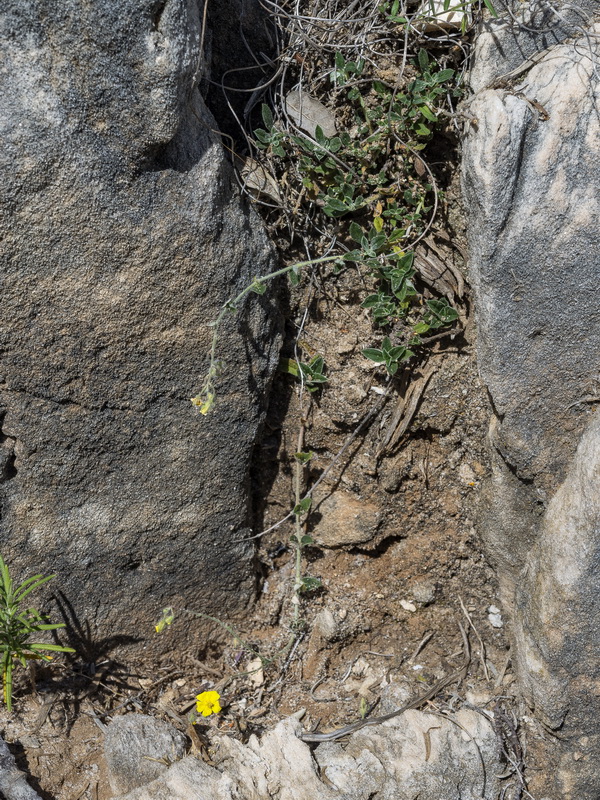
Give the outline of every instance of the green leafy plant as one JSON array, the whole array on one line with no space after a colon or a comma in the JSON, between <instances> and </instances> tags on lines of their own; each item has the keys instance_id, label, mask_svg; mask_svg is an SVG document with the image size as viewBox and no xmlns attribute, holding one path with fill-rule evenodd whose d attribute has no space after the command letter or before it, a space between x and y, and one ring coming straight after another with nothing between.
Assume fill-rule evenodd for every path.
<instances>
[{"instance_id":1,"label":"green leafy plant","mask_svg":"<svg viewBox=\"0 0 600 800\"><path fill-rule=\"evenodd\" d=\"M379 326L388 325L406 317L412 302L418 295L414 281L415 271L413 267L414 255L411 251L407 254L399 254L388 264L379 264L374 266L374 274L379 280L379 290L374 294L367 296L361 305L372 312L375 323Z\"/></svg>"},{"instance_id":2,"label":"green leafy plant","mask_svg":"<svg viewBox=\"0 0 600 800\"><path fill-rule=\"evenodd\" d=\"M432 330L437 330L453 323L458 319L458 312L449 303L445 298L440 299L431 299L426 301L426 309L421 322L417 323L413 328L413 332L419 336Z\"/></svg>"},{"instance_id":3,"label":"green leafy plant","mask_svg":"<svg viewBox=\"0 0 600 800\"><path fill-rule=\"evenodd\" d=\"M58 645L30 641L31 636L40 632L54 630L64 627L64 623L48 623L42 615L34 608L22 608L23 602L28 595L52 579L54 575L44 577L40 574L32 576L15 588L7 566L0 556L0 656L2 668L3 690L4 701L8 710L12 711L12 676L15 662L26 668L28 660L38 660L51 661L52 657L45 654L41 651L74 652L72 648Z\"/></svg>"},{"instance_id":4,"label":"green leafy plant","mask_svg":"<svg viewBox=\"0 0 600 800\"><path fill-rule=\"evenodd\" d=\"M338 52L334 56L335 64L335 68L330 74L330 78L333 84L341 87L353 78L358 77L362 74L365 66L365 59L359 59L358 61L346 60L342 54Z\"/></svg>"},{"instance_id":5,"label":"green leafy plant","mask_svg":"<svg viewBox=\"0 0 600 800\"><path fill-rule=\"evenodd\" d=\"M280 359L280 368L282 371L302 379L307 389L311 392L317 391L323 384L327 383L328 379L323 372L325 365L323 357L317 354L311 358L309 362L302 362L291 359L284 358Z\"/></svg>"},{"instance_id":6,"label":"green leafy plant","mask_svg":"<svg viewBox=\"0 0 600 800\"><path fill-rule=\"evenodd\" d=\"M317 208L332 238L357 244L351 251L346 247L336 255L299 262L257 278L224 305L214 323L208 370L200 392L191 400L203 416L215 405L217 380L225 363L215 354L220 326L227 314L238 310L247 293L264 294L268 280L287 273L293 286L297 284L303 267L328 262L352 262L375 278L374 291L365 298L361 306L371 312L375 327L404 340L392 349L405 348L399 355L391 356L388 348L381 360L390 374L396 373L399 363L412 355L411 346L420 343L419 337L428 331L453 324L459 314L443 299L430 298L419 282L410 245L426 232L432 212L433 176L423 165L417 169L415 159L432 137L448 95L459 93L454 69L439 64L422 46L411 59L411 71L402 84L391 86L376 78L365 59L348 59L340 52L334 53L329 78L341 95L347 94L346 130L328 138L318 125L313 137L286 130L266 104L261 105L262 126L254 130L254 146L265 154L276 173L279 168L287 185L298 179L296 205L307 201L312 216ZM306 363L285 362L287 371L300 377L312 392L327 381L318 357ZM379 7L384 16L396 16L399 6L395 1Z\"/></svg>"},{"instance_id":7,"label":"green leafy plant","mask_svg":"<svg viewBox=\"0 0 600 800\"><path fill-rule=\"evenodd\" d=\"M408 347L427 331L451 324L459 315L446 301L423 297L414 265L414 254L405 245L423 233L431 211L431 203L428 199L432 189L428 174L415 168L414 156L425 147L439 121L439 111L449 91L458 91L448 83L455 79L455 69L441 68L422 47L413 61L413 77L401 86L393 87L368 76L365 60L349 61L339 52L335 54L330 79L340 92L347 91L347 103L353 114L353 126L328 139L318 126L314 138L285 133L275 128L272 114L266 105L261 111L265 129L254 131L258 148L267 150L274 163L290 164L291 159L310 203L335 225L335 236L344 231L356 246L339 257L368 271L376 280L376 288L361 304L371 312L375 326L399 333L405 342L392 348L370 349L381 354L379 360L393 376L400 362L414 354ZM302 374L309 388L324 380L315 377L312 363L302 366L290 362L288 371ZM394 13L394 7L382 8L383 13Z\"/></svg>"},{"instance_id":8,"label":"green leafy plant","mask_svg":"<svg viewBox=\"0 0 600 800\"><path fill-rule=\"evenodd\" d=\"M256 148L263 150L269 149L277 156L284 158L286 154L283 144L288 138L287 134L279 130L275 127L273 115L269 107L264 103L261 108L261 114L265 129L258 129L254 132L256 139Z\"/></svg>"},{"instance_id":9,"label":"green leafy plant","mask_svg":"<svg viewBox=\"0 0 600 800\"><path fill-rule=\"evenodd\" d=\"M389 337L385 337L383 341L380 349L372 348L367 348L362 351L365 357L377 363L384 364L389 374L394 375L403 361L407 361L410 357L414 355L414 352L402 345L393 346Z\"/></svg>"}]
</instances>

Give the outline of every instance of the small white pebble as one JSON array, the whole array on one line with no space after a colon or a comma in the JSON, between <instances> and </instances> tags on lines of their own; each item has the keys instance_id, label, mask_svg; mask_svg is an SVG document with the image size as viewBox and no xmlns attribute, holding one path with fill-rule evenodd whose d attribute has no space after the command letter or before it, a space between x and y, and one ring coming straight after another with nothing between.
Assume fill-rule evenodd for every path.
<instances>
[{"instance_id":1,"label":"small white pebble","mask_svg":"<svg viewBox=\"0 0 600 800\"><path fill-rule=\"evenodd\" d=\"M493 605L488 607L488 620L494 628L503 628L503 621L501 615L500 609Z\"/></svg>"},{"instance_id":2,"label":"small white pebble","mask_svg":"<svg viewBox=\"0 0 600 800\"><path fill-rule=\"evenodd\" d=\"M400 605L406 610L412 612L416 612L417 608L415 604L406 600L400 600Z\"/></svg>"}]
</instances>

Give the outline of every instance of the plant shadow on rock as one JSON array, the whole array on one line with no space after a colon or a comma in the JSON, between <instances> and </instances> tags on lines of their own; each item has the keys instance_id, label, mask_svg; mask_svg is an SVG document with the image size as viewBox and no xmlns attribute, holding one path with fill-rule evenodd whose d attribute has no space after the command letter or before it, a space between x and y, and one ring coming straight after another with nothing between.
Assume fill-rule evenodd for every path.
<instances>
[{"instance_id":1,"label":"plant shadow on rock","mask_svg":"<svg viewBox=\"0 0 600 800\"><path fill-rule=\"evenodd\" d=\"M110 656L115 649L137 643L144 638L119 634L101 639L94 639L91 633L89 622L79 620L73 605L63 592L58 592L53 598L66 626L62 630L66 635L69 645L75 649L75 653L67 657L74 675L80 679L73 684L72 676L68 675L62 680L50 679L54 690L64 687L77 689L81 683L82 693L76 691L68 698L72 709L72 721L76 719L80 712L81 703L86 697L99 691L108 691L112 697L114 688L121 692L138 688L129 682L132 676L131 667Z\"/></svg>"}]
</instances>

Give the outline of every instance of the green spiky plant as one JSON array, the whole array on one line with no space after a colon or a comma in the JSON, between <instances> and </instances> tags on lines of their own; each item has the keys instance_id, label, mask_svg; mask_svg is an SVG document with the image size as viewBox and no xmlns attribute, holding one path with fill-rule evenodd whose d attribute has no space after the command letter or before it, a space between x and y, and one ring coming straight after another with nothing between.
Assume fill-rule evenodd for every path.
<instances>
[{"instance_id":1,"label":"green spiky plant","mask_svg":"<svg viewBox=\"0 0 600 800\"><path fill-rule=\"evenodd\" d=\"M0 657L3 687L3 698L8 710L12 711L12 676L15 663L26 667L28 660L40 660L49 661L53 658L40 651L74 652L73 648L52 644L28 641L32 635L44 631L54 630L64 627L64 623L48 623L42 615L34 608L22 608L23 602L28 595L53 578L54 574L45 577L40 574L32 576L15 588L8 567L0 555Z\"/></svg>"}]
</instances>

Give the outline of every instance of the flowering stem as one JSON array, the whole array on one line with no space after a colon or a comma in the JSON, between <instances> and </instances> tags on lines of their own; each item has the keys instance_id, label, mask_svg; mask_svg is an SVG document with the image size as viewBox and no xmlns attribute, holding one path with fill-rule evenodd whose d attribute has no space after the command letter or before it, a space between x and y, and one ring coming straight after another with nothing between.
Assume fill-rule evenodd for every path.
<instances>
[{"instance_id":1,"label":"flowering stem","mask_svg":"<svg viewBox=\"0 0 600 800\"><path fill-rule=\"evenodd\" d=\"M254 292L260 295L264 293L266 283L275 278L293 271L296 272L305 267L317 264L341 260L341 255L333 256L329 256L298 262L265 275L257 277L237 295L224 303L217 317L211 325L213 332L209 356L209 367L202 387L198 395L191 399L192 404L197 407L201 414L205 415L211 410L216 398L215 387L215 382L220 370L220 366L216 356L220 325L228 313L237 311L239 304L249 293Z\"/></svg>"},{"instance_id":2,"label":"flowering stem","mask_svg":"<svg viewBox=\"0 0 600 800\"><path fill-rule=\"evenodd\" d=\"M180 611L191 616L208 620L215 623L228 633L234 640L237 640L243 649L260 659L264 665L269 665L275 662L278 658L287 653L292 646L295 640L295 634L292 634L288 642L278 651L270 657L264 656L255 648L246 641L235 628L218 618L206 613L192 610L184 607ZM175 616L175 611L170 607L173 619ZM252 673L235 673L236 676Z\"/></svg>"}]
</instances>

